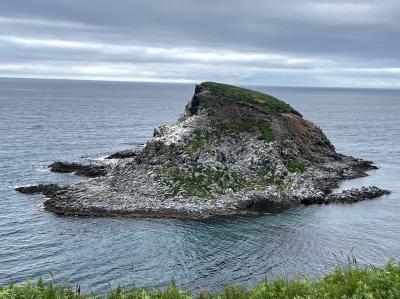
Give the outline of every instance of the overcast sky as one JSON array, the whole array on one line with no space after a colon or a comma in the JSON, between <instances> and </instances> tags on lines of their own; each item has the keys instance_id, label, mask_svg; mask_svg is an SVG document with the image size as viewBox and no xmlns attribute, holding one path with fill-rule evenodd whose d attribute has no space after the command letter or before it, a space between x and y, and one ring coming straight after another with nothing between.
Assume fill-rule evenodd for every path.
<instances>
[{"instance_id":1,"label":"overcast sky","mask_svg":"<svg viewBox=\"0 0 400 299\"><path fill-rule=\"evenodd\" d=\"M0 0L0 76L11 77L65 78L86 79L175 82L195 82L209 80L252 85L379 87L400 87L400 0L359 1L323 0L281 0L277 1L253 0L240 1L212 0L193 1L184 0Z\"/></svg>"}]
</instances>

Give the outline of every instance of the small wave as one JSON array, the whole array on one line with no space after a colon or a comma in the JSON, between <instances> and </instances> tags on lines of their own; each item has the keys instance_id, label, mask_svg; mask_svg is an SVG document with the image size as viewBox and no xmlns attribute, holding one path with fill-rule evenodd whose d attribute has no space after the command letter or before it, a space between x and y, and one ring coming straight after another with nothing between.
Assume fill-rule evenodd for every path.
<instances>
[{"instance_id":1,"label":"small wave","mask_svg":"<svg viewBox=\"0 0 400 299\"><path fill-rule=\"evenodd\" d=\"M42 173L49 172L50 172L50 169L46 166L41 166L43 167L39 167L35 168L35 170Z\"/></svg>"}]
</instances>

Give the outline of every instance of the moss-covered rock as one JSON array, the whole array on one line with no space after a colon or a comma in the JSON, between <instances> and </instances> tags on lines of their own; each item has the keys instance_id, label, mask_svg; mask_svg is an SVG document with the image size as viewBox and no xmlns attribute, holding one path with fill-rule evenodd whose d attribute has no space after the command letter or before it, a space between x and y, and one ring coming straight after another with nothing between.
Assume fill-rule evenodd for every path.
<instances>
[{"instance_id":1,"label":"moss-covered rock","mask_svg":"<svg viewBox=\"0 0 400 299\"><path fill-rule=\"evenodd\" d=\"M230 85L213 82L204 82L201 86L203 87L214 96L225 98L242 104L246 104L266 112L271 113L293 113L299 115L301 114L296 111L288 104L272 96L263 93L248 89Z\"/></svg>"}]
</instances>

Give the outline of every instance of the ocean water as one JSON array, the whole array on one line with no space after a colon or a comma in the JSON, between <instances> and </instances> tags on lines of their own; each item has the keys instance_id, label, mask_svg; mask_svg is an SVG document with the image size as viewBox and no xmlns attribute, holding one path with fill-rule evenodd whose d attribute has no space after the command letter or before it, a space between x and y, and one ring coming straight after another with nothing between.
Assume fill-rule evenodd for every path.
<instances>
[{"instance_id":1,"label":"ocean water","mask_svg":"<svg viewBox=\"0 0 400 299\"><path fill-rule=\"evenodd\" d=\"M80 284L84 290L105 291L112 285L164 286L174 279L181 288L196 292L202 289L218 290L227 284L253 285L266 277L281 276L289 278L304 275L316 278L331 270L338 264L346 264L346 255L354 255L360 265L382 265L391 257L397 259L400 253L400 91L394 90L254 87L283 99L324 130L339 152L374 161L379 168L365 178L344 182L341 187L348 188L365 184L391 189L393 194L378 199L345 205L339 204L302 206L294 207L277 214L201 221L61 217L42 210L43 196L27 196L13 191L17 186L48 182L75 182L83 179L70 174L57 174L49 172L46 166L55 160L88 161L99 159L113 152L143 144L152 134L153 128L163 123L171 123L175 121L194 92L194 85L37 80L19 79L0 79L0 284L41 278L61 283Z\"/></svg>"}]
</instances>

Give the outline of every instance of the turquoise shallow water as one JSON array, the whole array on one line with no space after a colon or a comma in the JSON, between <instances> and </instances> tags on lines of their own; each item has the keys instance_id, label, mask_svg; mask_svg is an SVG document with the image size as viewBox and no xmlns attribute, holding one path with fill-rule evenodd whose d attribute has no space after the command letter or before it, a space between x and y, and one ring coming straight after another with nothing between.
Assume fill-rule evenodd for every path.
<instances>
[{"instance_id":1,"label":"turquoise shallow water","mask_svg":"<svg viewBox=\"0 0 400 299\"><path fill-rule=\"evenodd\" d=\"M55 160L88 161L101 158L115 151L142 144L152 135L153 128L161 124L175 121L192 95L195 88L191 85L35 80L0 79L0 283L19 282L40 277L51 280L50 271L57 282L80 283L84 289L103 291L119 284L164 285L175 279L180 287L194 291L204 288L217 289L226 284L237 283L246 286L275 275L291 277L305 274L316 278L347 260L340 253L355 255L359 263L381 265L390 257L399 258L400 252L400 90L281 88L256 87L290 103L307 118L320 126L340 152L375 161L379 168L368 177L343 183L343 188L371 183L394 191L390 196L349 205L332 204L293 207L281 213L261 216L202 221L156 220L60 217L41 210L42 197L21 195L12 190L17 186L45 182L73 182L81 179L72 175L50 173L45 166Z\"/></svg>"}]
</instances>

